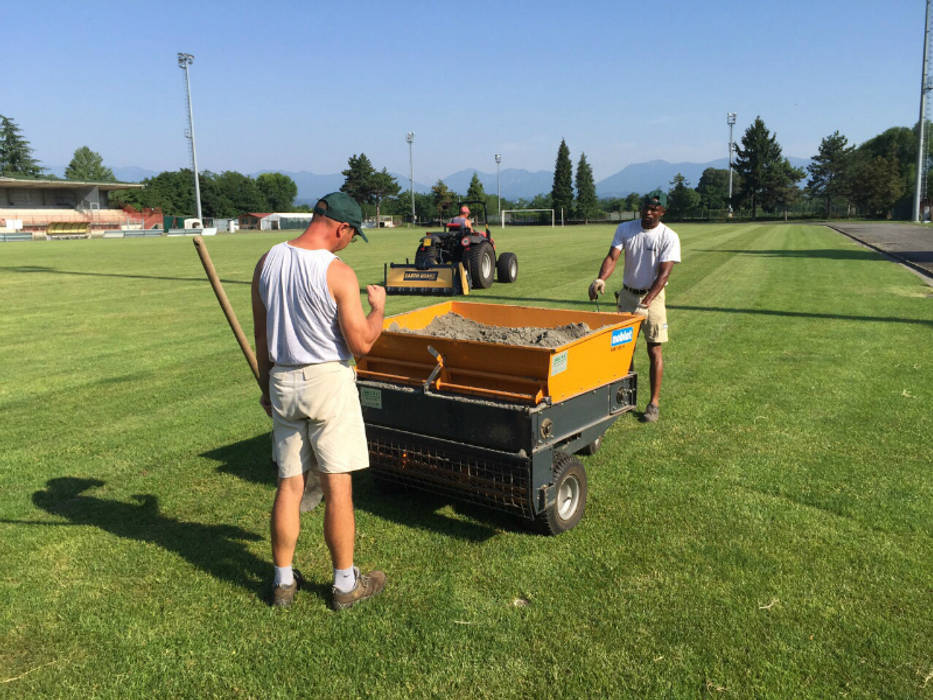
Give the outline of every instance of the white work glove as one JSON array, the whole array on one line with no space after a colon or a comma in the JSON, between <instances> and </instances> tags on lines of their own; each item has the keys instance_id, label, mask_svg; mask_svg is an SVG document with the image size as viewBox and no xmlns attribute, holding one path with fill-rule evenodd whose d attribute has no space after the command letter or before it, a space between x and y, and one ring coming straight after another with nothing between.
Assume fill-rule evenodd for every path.
<instances>
[{"instance_id":1,"label":"white work glove","mask_svg":"<svg viewBox=\"0 0 933 700\"><path fill-rule=\"evenodd\" d=\"M598 295L602 295L605 291L605 281L600 278L596 278L591 284L589 288L589 298L592 300L596 300Z\"/></svg>"},{"instance_id":2,"label":"white work glove","mask_svg":"<svg viewBox=\"0 0 933 700\"><path fill-rule=\"evenodd\" d=\"M648 306L642 303L639 303L633 313L640 315L647 316L648 314Z\"/></svg>"}]
</instances>

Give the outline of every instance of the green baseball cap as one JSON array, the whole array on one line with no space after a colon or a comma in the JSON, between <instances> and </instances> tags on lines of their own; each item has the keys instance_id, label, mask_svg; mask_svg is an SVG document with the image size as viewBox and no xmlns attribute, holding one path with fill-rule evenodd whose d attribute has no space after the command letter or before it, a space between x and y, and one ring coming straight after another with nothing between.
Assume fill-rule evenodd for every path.
<instances>
[{"instance_id":1,"label":"green baseball cap","mask_svg":"<svg viewBox=\"0 0 933 700\"><path fill-rule=\"evenodd\" d=\"M338 191L326 195L317 202L313 210L313 214L320 214L336 221L349 224L362 239L368 243L368 239L362 230L362 214L360 206L350 195Z\"/></svg>"}]
</instances>

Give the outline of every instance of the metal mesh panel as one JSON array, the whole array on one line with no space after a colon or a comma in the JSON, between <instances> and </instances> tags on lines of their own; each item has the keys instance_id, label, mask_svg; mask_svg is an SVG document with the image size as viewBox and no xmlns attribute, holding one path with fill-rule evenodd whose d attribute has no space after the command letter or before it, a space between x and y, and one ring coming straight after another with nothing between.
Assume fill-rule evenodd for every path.
<instances>
[{"instance_id":1,"label":"metal mesh panel","mask_svg":"<svg viewBox=\"0 0 933 700\"><path fill-rule=\"evenodd\" d=\"M416 446L389 439L369 439L370 464L377 477L390 479L394 482L434 493L446 495L513 513L517 511L525 517L534 518L529 494L530 484L530 463L526 461L502 462L466 449L459 451L439 445L420 444Z\"/></svg>"}]
</instances>

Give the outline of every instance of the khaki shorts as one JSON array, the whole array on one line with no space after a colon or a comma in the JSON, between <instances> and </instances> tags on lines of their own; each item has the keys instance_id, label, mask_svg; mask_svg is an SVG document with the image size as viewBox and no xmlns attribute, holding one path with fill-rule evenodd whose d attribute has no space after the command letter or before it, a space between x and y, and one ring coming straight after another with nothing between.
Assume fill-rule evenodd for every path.
<instances>
[{"instance_id":1,"label":"khaki shorts","mask_svg":"<svg viewBox=\"0 0 933 700\"><path fill-rule=\"evenodd\" d=\"M665 301L665 290L662 290L648 306L646 320L642 322L641 331L647 342L655 344L664 343L669 340ZM619 292L618 303L618 310L627 313L634 313L643 297L632 293L623 287Z\"/></svg>"},{"instance_id":2,"label":"khaki shorts","mask_svg":"<svg viewBox=\"0 0 933 700\"><path fill-rule=\"evenodd\" d=\"M270 372L270 395L273 412L273 452L281 479L300 475L312 469L326 473L343 473L368 468L369 460L364 424L352 366L339 362L329 362L299 367L274 366Z\"/></svg>"}]
</instances>

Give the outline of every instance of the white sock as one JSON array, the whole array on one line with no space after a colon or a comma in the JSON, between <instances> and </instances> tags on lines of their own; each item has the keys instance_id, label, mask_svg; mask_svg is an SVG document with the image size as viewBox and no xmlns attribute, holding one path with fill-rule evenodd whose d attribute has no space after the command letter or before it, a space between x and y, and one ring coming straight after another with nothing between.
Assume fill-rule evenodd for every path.
<instances>
[{"instance_id":1,"label":"white sock","mask_svg":"<svg viewBox=\"0 0 933 700\"><path fill-rule=\"evenodd\" d=\"M356 585L356 574L352 565L349 569L334 569L334 586L339 592L344 593L352 591Z\"/></svg>"},{"instance_id":2,"label":"white sock","mask_svg":"<svg viewBox=\"0 0 933 700\"><path fill-rule=\"evenodd\" d=\"M274 586L284 585L285 586L289 586L294 582L293 569L291 565L281 567L277 566L273 567L275 571L274 576Z\"/></svg>"}]
</instances>

